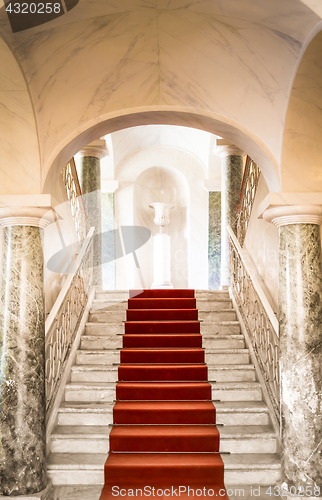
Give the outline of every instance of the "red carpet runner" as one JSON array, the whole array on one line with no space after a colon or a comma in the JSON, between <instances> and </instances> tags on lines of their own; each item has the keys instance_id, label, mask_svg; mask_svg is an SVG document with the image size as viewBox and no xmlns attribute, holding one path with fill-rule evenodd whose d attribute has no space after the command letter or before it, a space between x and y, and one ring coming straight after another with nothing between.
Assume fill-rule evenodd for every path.
<instances>
[{"instance_id":1,"label":"red carpet runner","mask_svg":"<svg viewBox=\"0 0 322 500\"><path fill-rule=\"evenodd\" d=\"M224 466L219 452L219 434L216 424L216 411L211 399L211 386L207 381L207 368L205 364L194 290L169 290L131 290L127 315L116 390L116 403L113 410L113 427L110 434L110 452L105 465L105 483L100 500L115 498L152 497L209 498L214 497L228 499L224 485Z\"/></svg>"}]
</instances>

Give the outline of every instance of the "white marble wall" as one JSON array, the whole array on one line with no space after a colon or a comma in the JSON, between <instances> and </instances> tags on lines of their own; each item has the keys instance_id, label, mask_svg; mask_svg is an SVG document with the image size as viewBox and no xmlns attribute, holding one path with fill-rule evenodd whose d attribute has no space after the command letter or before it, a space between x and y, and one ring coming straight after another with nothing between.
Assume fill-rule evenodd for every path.
<instances>
[{"instance_id":1,"label":"white marble wall","mask_svg":"<svg viewBox=\"0 0 322 500\"><path fill-rule=\"evenodd\" d=\"M278 294L279 272L279 231L277 227L262 219L258 219L258 207L268 194L267 184L261 174L257 190L246 236L244 246L248 253L252 261L267 297L274 312L278 313Z\"/></svg>"},{"instance_id":2,"label":"white marble wall","mask_svg":"<svg viewBox=\"0 0 322 500\"><path fill-rule=\"evenodd\" d=\"M0 180L0 194L25 194L41 192L41 177L37 131L33 109L28 90L22 73L12 53L4 41L0 37Z\"/></svg>"},{"instance_id":3,"label":"white marble wall","mask_svg":"<svg viewBox=\"0 0 322 500\"><path fill-rule=\"evenodd\" d=\"M172 273L172 281L175 287L207 288L208 284L208 194L203 182L207 177L207 165L194 155L182 149L156 144L145 149L139 149L142 142L138 141L138 150L127 156L115 167L115 175L120 187L115 194L115 217L118 225L142 225L149 228L154 235L158 229L153 222L154 212L148 205L156 200L175 204L176 208L170 214L171 223L166 230L171 237ZM141 286L138 273L134 266L133 255L116 260L116 285L118 289ZM138 261L143 263L142 270L145 286L151 286L153 279L153 242L151 238L146 245L137 251ZM141 135L148 137L150 127L141 128ZM131 140L128 133L123 136L125 146ZM116 155L118 147L122 151L122 144L114 141ZM169 133L177 127L168 127ZM206 149L205 158L210 152ZM199 137L198 130L195 138ZM207 144L209 148L209 136Z\"/></svg>"},{"instance_id":4,"label":"white marble wall","mask_svg":"<svg viewBox=\"0 0 322 500\"><path fill-rule=\"evenodd\" d=\"M59 215L60 219L55 223L51 224L44 229L43 251L45 264L44 269L44 278L45 306L46 316L48 315L58 295L67 276L64 272L54 272L48 269L46 264L52 256L63 248L61 238L63 239L65 246L72 248L69 257L71 261L74 259L79 251L79 245L73 219L71 215L70 206L68 201L65 187L62 180L62 175L57 180L56 184L52 188L52 195L57 202L55 209Z\"/></svg>"}]
</instances>

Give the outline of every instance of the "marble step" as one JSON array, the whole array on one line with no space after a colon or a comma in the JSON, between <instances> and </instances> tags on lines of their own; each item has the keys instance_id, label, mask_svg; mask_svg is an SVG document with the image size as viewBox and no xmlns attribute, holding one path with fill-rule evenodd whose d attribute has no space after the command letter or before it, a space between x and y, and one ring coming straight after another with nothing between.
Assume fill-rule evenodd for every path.
<instances>
[{"instance_id":1,"label":"marble step","mask_svg":"<svg viewBox=\"0 0 322 500\"><path fill-rule=\"evenodd\" d=\"M102 336L103 335L111 336L121 334L125 333L124 332L124 324L123 322L111 323L104 322L100 323L92 323L88 322L90 323L86 323L85 331L85 335L95 336L96 335Z\"/></svg>"},{"instance_id":2,"label":"marble step","mask_svg":"<svg viewBox=\"0 0 322 500\"><path fill-rule=\"evenodd\" d=\"M84 488L78 488L81 492L81 496L77 497L83 500L98 500L100 495L101 486L92 486L85 487L85 485L102 485L104 482L104 466L106 459L106 454L77 454L51 453L48 458L48 475L52 480L54 485L84 485ZM281 477L281 466L279 457L275 454L269 454L259 453L257 454L223 454L222 457L225 467L225 483L226 487L235 489L234 485L241 487L245 485L273 485L279 482ZM68 499L68 486L64 491ZM70 492L76 494L71 487ZM89 489L89 496L86 495Z\"/></svg>"},{"instance_id":3,"label":"marble step","mask_svg":"<svg viewBox=\"0 0 322 500\"><path fill-rule=\"evenodd\" d=\"M224 426L220 428L220 452L228 452L236 454L248 454L252 453L265 454L275 454L277 450L277 446L276 435L274 431L270 426L262 425L250 425L246 426L242 425L238 425L234 426Z\"/></svg>"},{"instance_id":4,"label":"marble step","mask_svg":"<svg viewBox=\"0 0 322 500\"><path fill-rule=\"evenodd\" d=\"M249 453L245 454L238 454L222 455L225 471L225 485L227 489L232 485L266 485L268 486L278 484L281 479L281 462L279 456L274 453L256 453L252 454ZM257 497L251 496L252 499Z\"/></svg>"},{"instance_id":5,"label":"marble step","mask_svg":"<svg viewBox=\"0 0 322 500\"><path fill-rule=\"evenodd\" d=\"M115 335L83 335L81 338L81 349L93 351L91 350L95 349L120 349L123 344L122 339L122 335Z\"/></svg>"},{"instance_id":6,"label":"marble step","mask_svg":"<svg viewBox=\"0 0 322 500\"><path fill-rule=\"evenodd\" d=\"M91 402L95 403L100 402L111 402L116 399L116 383L108 382L71 382L65 385L65 401L86 402Z\"/></svg>"},{"instance_id":7,"label":"marble step","mask_svg":"<svg viewBox=\"0 0 322 500\"><path fill-rule=\"evenodd\" d=\"M92 425L97 426L113 424L113 403L97 403L63 402L58 412L58 425ZM241 422L245 425L269 425L269 412L267 406L262 402L245 401L241 402L220 402L215 403L216 409L216 420L218 424L229 425L237 425Z\"/></svg>"},{"instance_id":8,"label":"marble step","mask_svg":"<svg viewBox=\"0 0 322 500\"><path fill-rule=\"evenodd\" d=\"M232 334L227 335L219 334L215 336L210 338L203 338L203 347L208 350L215 349L222 349L220 348L229 349L245 349L245 340L243 335L239 334L236 335Z\"/></svg>"},{"instance_id":9,"label":"marble step","mask_svg":"<svg viewBox=\"0 0 322 500\"><path fill-rule=\"evenodd\" d=\"M104 349L112 349L118 347L122 347L122 335L92 335L88 334L81 337L81 349L87 350ZM203 339L203 347L208 350L217 349L245 349L245 341L243 336L239 334L235 335L232 334L228 335L219 335L219 334L212 338Z\"/></svg>"},{"instance_id":10,"label":"marble step","mask_svg":"<svg viewBox=\"0 0 322 500\"><path fill-rule=\"evenodd\" d=\"M115 363L120 364L120 350L107 349L103 350L96 349L92 350L87 350L84 349L76 351L76 365L93 365L97 364L98 365L112 365Z\"/></svg>"},{"instance_id":11,"label":"marble step","mask_svg":"<svg viewBox=\"0 0 322 500\"><path fill-rule=\"evenodd\" d=\"M116 310L123 311L127 309L128 307L128 301L123 299L110 299L106 298L108 299L94 299L92 303L91 310L91 312L96 311L103 311Z\"/></svg>"},{"instance_id":12,"label":"marble step","mask_svg":"<svg viewBox=\"0 0 322 500\"><path fill-rule=\"evenodd\" d=\"M116 384L112 382L69 382L65 388L65 401L90 402L109 402L116 399ZM211 383L212 389L212 397L214 400L227 401L261 401L262 397L260 384L257 382L216 382Z\"/></svg>"},{"instance_id":13,"label":"marble step","mask_svg":"<svg viewBox=\"0 0 322 500\"><path fill-rule=\"evenodd\" d=\"M109 449L109 436L112 426L65 426L57 426L52 433L51 446L51 453L108 453ZM252 453L276 453L276 436L273 430L268 426L262 425L250 426L237 425L235 426L226 426L220 427L220 452L241 453L245 454Z\"/></svg>"},{"instance_id":14,"label":"marble step","mask_svg":"<svg viewBox=\"0 0 322 500\"><path fill-rule=\"evenodd\" d=\"M262 401L262 394L261 387L259 382L216 382L214 383L210 382L212 387L212 399L221 401Z\"/></svg>"},{"instance_id":15,"label":"marble step","mask_svg":"<svg viewBox=\"0 0 322 500\"><path fill-rule=\"evenodd\" d=\"M208 381L225 382L230 382L237 381L235 382L252 381L256 381L256 376L255 369L254 365L249 364L241 365L212 365L208 364Z\"/></svg>"},{"instance_id":16,"label":"marble step","mask_svg":"<svg viewBox=\"0 0 322 500\"><path fill-rule=\"evenodd\" d=\"M250 359L249 356L249 349L205 349L205 361L207 365L212 365L216 364L225 365L229 364L230 365L237 364L241 365L242 364L249 364Z\"/></svg>"},{"instance_id":17,"label":"marble step","mask_svg":"<svg viewBox=\"0 0 322 500\"><path fill-rule=\"evenodd\" d=\"M50 453L47 462L48 477L52 480L53 485L104 485L104 465L106 461L107 455L106 453L101 454L87 453L69 454L71 453ZM83 494L80 498L84 500ZM100 493L97 497L98 500L100 496ZM92 496L90 500L94 500ZM65 498L69 498L67 495Z\"/></svg>"},{"instance_id":18,"label":"marble step","mask_svg":"<svg viewBox=\"0 0 322 500\"><path fill-rule=\"evenodd\" d=\"M120 323L126 320L126 309L122 310L118 309L108 309L110 310L102 311L94 311L90 312L89 318L89 322L96 323Z\"/></svg>"},{"instance_id":19,"label":"marble step","mask_svg":"<svg viewBox=\"0 0 322 500\"><path fill-rule=\"evenodd\" d=\"M105 453L107 457L109 450L109 434L112 428L111 426L78 426L74 425L72 426L65 425L61 426L57 426L54 430L51 436L51 453Z\"/></svg>"},{"instance_id":20,"label":"marble step","mask_svg":"<svg viewBox=\"0 0 322 500\"><path fill-rule=\"evenodd\" d=\"M115 335L83 335L81 338L81 349L87 350L104 349L113 349L122 348L122 344L123 344L121 335Z\"/></svg>"},{"instance_id":21,"label":"marble step","mask_svg":"<svg viewBox=\"0 0 322 500\"><path fill-rule=\"evenodd\" d=\"M232 365L236 364L241 365L249 364L249 353L248 349L221 349L205 349L205 362L209 365L219 364ZM76 365L98 365L107 364L111 365L115 363L120 364L120 350L106 349L95 349L87 350L83 349L76 352Z\"/></svg>"},{"instance_id":22,"label":"marble step","mask_svg":"<svg viewBox=\"0 0 322 500\"><path fill-rule=\"evenodd\" d=\"M99 500L101 496L101 493L103 485L98 483L93 485L81 484L57 484L53 485L49 494L46 500Z\"/></svg>"},{"instance_id":23,"label":"marble step","mask_svg":"<svg viewBox=\"0 0 322 500\"><path fill-rule=\"evenodd\" d=\"M220 321L216 322L210 321L204 321L200 323L200 331L202 335L206 337L210 336L214 336L219 334L226 335L231 334L235 335L240 334L240 325L238 321Z\"/></svg>"},{"instance_id":24,"label":"marble step","mask_svg":"<svg viewBox=\"0 0 322 500\"><path fill-rule=\"evenodd\" d=\"M101 403L69 402L64 401L61 405L58 411L58 417L57 424L60 426L73 426L71 425L80 426L88 425L97 426L107 426L113 423L113 410L114 402Z\"/></svg>"},{"instance_id":25,"label":"marble step","mask_svg":"<svg viewBox=\"0 0 322 500\"><path fill-rule=\"evenodd\" d=\"M118 378L118 366L102 365L92 364L94 365L73 365L71 372L71 382L117 382Z\"/></svg>"},{"instance_id":26,"label":"marble step","mask_svg":"<svg viewBox=\"0 0 322 500\"><path fill-rule=\"evenodd\" d=\"M218 290L208 290L199 289L195 290L195 296L197 300L202 299L215 300L228 299L230 298L229 293L228 291Z\"/></svg>"},{"instance_id":27,"label":"marble step","mask_svg":"<svg viewBox=\"0 0 322 500\"><path fill-rule=\"evenodd\" d=\"M118 366L114 366L102 364L103 365L92 364L94 365L73 365L71 372L71 382L116 382L118 379ZM249 364L250 365L208 365L208 378L210 381L223 382L236 382L255 381L255 371L254 366Z\"/></svg>"},{"instance_id":28,"label":"marble step","mask_svg":"<svg viewBox=\"0 0 322 500\"><path fill-rule=\"evenodd\" d=\"M250 425L270 425L269 411L266 405L263 401L223 401L221 402L215 402L216 412L216 422L219 424L223 424L226 426L235 426L242 422L243 426Z\"/></svg>"},{"instance_id":29,"label":"marble step","mask_svg":"<svg viewBox=\"0 0 322 500\"><path fill-rule=\"evenodd\" d=\"M198 308L198 317L199 321L210 322L236 321L236 313L234 309L232 308L225 307L217 310L210 310L202 309Z\"/></svg>"},{"instance_id":30,"label":"marble step","mask_svg":"<svg viewBox=\"0 0 322 500\"><path fill-rule=\"evenodd\" d=\"M215 299L201 298L197 297L196 300L196 309L201 310L214 311L222 309L232 309L232 300L229 298L221 298Z\"/></svg>"},{"instance_id":31,"label":"marble step","mask_svg":"<svg viewBox=\"0 0 322 500\"><path fill-rule=\"evenodd\" d=\"M128 300L129 296L129 290L96 290L96 292L95 299L102 300L116 299L123 300Z\"/></svg>"}]
</instances>

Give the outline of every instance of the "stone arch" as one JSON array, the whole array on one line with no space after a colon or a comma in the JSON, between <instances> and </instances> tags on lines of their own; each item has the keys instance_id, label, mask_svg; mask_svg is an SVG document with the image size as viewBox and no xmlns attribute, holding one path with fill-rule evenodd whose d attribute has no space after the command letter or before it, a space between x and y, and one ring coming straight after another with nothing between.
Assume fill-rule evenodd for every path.
<instances>
[{"instance_id":1,"label":"stone arch","mask_svg":"<svg viewBox=\"0 0 322 500\"><path fill-rule=\"evenodd\" d=\"M57 146L43 170L43 193L50 192L50 187L54 184L58 174L71 157L88 143L102 136L125 128L153 124L176 125L197 128L224 137L232 142L252 157L261 169L270 191L280 191L279 166L268 148L256 137L240 125L231 122L213 113L203 113L197 110L173 107L166 108L152 107L136 110L120 111L112 116L99 116L94 123L90 122L75 130L73 134L65 139L64 143Z\"/></svg>"},{"instance_id":2,"label":"stone arch","mask_svg":"<svg viewBox=\"0 0 322 500\"><path fill-rule=\"evenodd\" d=\"M299 64L293 83L286 116L283 140L281 170L281 186L283 192L322 192L322 143L321 139L322 135L322 63L321 59L322 47L322 31L320 31L309 41Z\"/></svg>"}]
</instances>

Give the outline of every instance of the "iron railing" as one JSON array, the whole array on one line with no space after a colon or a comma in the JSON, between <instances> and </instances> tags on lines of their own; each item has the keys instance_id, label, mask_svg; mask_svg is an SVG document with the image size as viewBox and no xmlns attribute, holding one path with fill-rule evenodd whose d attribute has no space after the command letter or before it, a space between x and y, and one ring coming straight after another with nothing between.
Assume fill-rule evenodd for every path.
<instances>
[{"instance_id":1,"label":"iron railing","mask_svg":"<svg viewBox=\"0 0 322 500\"><path fill-rule=\"evenodd\" d=\"M231 290L248 333L258 364L263 376L269 397L273 407L278 422L280 422L280 386L278 321L256 277L256 273L252 269L251 263L247 253L242 249L231 228L228 227L230 259Z\"/></svg>"}]
</instances>

